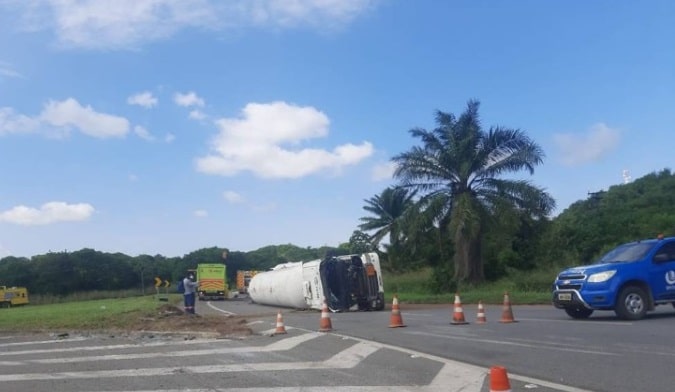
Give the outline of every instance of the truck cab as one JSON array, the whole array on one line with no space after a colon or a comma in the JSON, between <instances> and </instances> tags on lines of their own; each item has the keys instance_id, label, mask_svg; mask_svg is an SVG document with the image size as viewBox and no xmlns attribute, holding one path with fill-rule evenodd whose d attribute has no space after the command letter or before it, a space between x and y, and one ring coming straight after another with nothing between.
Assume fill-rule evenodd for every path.
<instances>
[{"instance_id":1,"label":"truck cab","mask_svg":"<svg viewBox=\"0 0 675 392\"><path fill-rule=\"evenodd\" d=\"M565 311L571 317L577 319L589 318L595 310L613 310L620 319L636 320L644 318L647 312L655 309L657 305L670 304L675 307L675 237L659 237L655 239L650 239L622 244L607 253L593 264L569 268L559 273L553 285L552 300L554 306Z\"/></svg>"},{"instance_id":2,"label":"truck cab","mask_svg":"<svg viewBox=\"0 0 675 392\"><path fill-rule=\"evenodd\" d=\"M24 287L14 287L0 286L0 307L10 308L13 306L29 304L28 295L28 290Z\"/></svg>"}]
</instances>

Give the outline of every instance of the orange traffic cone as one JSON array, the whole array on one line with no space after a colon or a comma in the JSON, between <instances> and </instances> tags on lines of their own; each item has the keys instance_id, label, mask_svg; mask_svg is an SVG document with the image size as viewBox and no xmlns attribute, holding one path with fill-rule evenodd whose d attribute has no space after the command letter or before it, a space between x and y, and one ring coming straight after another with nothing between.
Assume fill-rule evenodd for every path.
<instances>
[{"instance_id":1,"label":"orange traffic cone","mask_svg":"<svg viewBox=\"0 0 675 392\"><path fill-rule=\"evenodd\" d=\"M512 323L516 322L514 318L509 298L508 292L505 292L504 297L504 301L503 308L502 317L500 321L502 323Z\"/></svg>"},{"instance_id":2,"label":"orange traffic cone","mask_svg":"<svg viewBox=\"0 0 675 392\"><path fill-rule=\"evenodd\" d=\"M405 327L406 325L403 324L402 318L399 307L399 303L398 300L397 295L394 295L392 305L392 309L390 319L390 323L389 328Z\"/></svg>"},{"instance_id":3,"label":"orange traffic cone","mask_svg":"<svg viewBox=\"0 0 675 392\"><path fill-rule=\"evenodd\" d=\"M277 334L286 334L287 332L284 325L282 316L281 311L278 311L276 322L276 328L274 332L275 336Z\"/></svg>"},{"instance_id":4,"label":"orange traffic cone","mask_svg":"<svg viewBox=\"0 0 675 392\"><path fill-rule=\"evenodd\" d=\"M451 323L451 324L456 325L467 324L469 323L465 320L463 310L458 292L455 296L454 307L453 319Z\"/></svg>"},{"instance_id":5,"label":"orange traffic cone","mask_svg":"<svg viewBox=\"0 0 675 392\"><path fill-rule=\"evenodd\" d=\"M477 316L476 323L479 324L484 324L487 322L485 313L482 301L479 301L478 306Z\"/></svg>"},{"instance_id":6,"label":"orange traffic cone","mask_svg":"<svg viewBox=\"0 0 675 392\"><path fill-rule=\"evenodd\" d=\"M329 315L329 311L327 305L326 300L324 299L321 312L320 324L319 328L319 332L328 332L332 330L332 325L331 320Z\"/></svg>"},{"instance_id":7,"label":"orange traffic cone","mask_svg":"<svg viewBox=\"0 0 675 392\"><path fill-rule=\"evenodd\" d=\"M511 388L506 369L501 366L493 366L490 370L490 392L511 392Z\"/></svg>"}]
</instances>

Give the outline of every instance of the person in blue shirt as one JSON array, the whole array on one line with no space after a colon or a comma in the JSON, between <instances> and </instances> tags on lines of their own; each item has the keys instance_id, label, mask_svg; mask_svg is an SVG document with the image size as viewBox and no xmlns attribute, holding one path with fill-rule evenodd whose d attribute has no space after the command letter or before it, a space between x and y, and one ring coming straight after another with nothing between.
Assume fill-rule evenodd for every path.
<instances>
[{"instance_id":1,"label":"person in blue shirt","mask_svg":"<svg viewBox=\"0 0 675 392\"><path fill-rule=\"evenodd\" d=\"M193 273L191 273L183 279L184 293L184 302L185 312L188 314L195 314L195 297L198 284L195 280L195 277Z\"/></svg>"}]
</instances>

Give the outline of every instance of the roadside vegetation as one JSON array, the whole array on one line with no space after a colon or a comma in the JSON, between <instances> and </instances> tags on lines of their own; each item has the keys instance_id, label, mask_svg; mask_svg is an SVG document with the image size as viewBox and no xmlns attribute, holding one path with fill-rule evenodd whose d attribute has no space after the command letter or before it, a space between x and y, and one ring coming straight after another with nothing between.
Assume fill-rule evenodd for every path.
<instances>
[{"instance_id":1,"label":"roadside vegetation","mask_svg":"<svg viewBox=\"0 0 675 392\"><path fill-rule=\"evenodd\" d=\"M92 300L83 300L84 296L73 296L70 302L64 302L45 304L41 305L32 303L28 305L14 307L9 309L0 309L0 331L15 331L30 332L75 330L100 330L124 328L132 324L136 324L140 318L154 314L161 304L155 297L151 296L120 298L120 297Z\"/></svg>"},{"instance_id":2,"label":"roadside vegetation","mask_svg":"<svg viewBox=\"0 0 675 392\"><path fill-rule=\"evenodd\" d=\"M385 291L385 300L390 304L395 293L401 303L422 304L453 304L456 294L459 294L463 304L477 304L480 300L485 304L503 304L504 294L508 292L510 304L514 305L537 304L551 304L551 286L558 271L537 271L521 273L515 278L507 278L500 280L478 284L462 284L455 292L440 293L434 294L431 282L433 271L429 268L419 269L419 270L401 273L384 273Z\"/></svg>"}]
</instances>

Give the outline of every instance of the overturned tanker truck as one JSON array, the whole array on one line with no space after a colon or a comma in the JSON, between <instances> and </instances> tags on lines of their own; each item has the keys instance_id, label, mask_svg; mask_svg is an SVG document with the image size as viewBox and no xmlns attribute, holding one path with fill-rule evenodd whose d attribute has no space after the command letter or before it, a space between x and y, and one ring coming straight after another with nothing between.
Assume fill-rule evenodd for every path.
<instances>
[{"instance_id":1,"label":"overturned tanker truck","mask_svg":"<svg viewBox=\"0 0 675 392\"><path fill-rule=\"evenodd\" d=\"M335 256L320 260L279 264L268 271L258 273L251 278L248 290L249 296L254 303L300 309L314 309L321 310L324 298L329 309L334 312L354 310L384 310L384 291L380 263L377 253L367 253L359 255Z\"/></svg>"}]
</instances>

